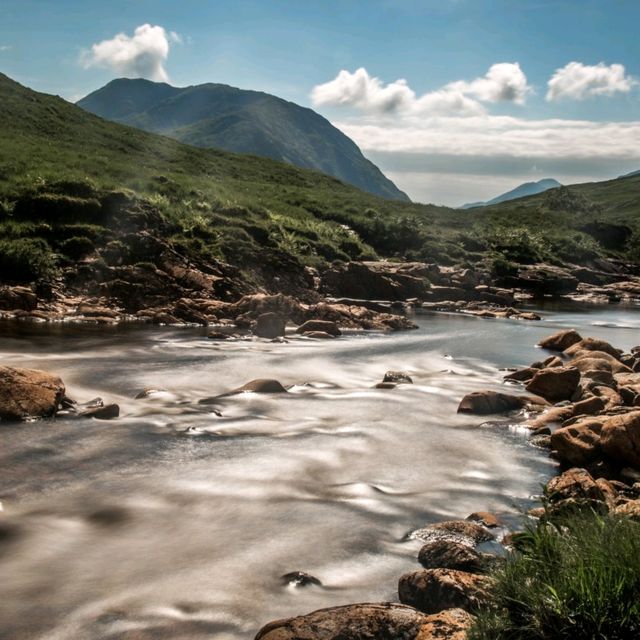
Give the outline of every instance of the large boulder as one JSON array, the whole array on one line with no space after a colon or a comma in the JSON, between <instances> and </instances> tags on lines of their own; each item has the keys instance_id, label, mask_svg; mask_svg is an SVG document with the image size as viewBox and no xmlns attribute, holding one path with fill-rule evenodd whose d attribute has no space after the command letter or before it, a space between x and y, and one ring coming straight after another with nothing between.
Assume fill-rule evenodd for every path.
<instances>
[{"instance_id":1,"label":"large boulder","mask_svg":"<svg viewBox=\"0 0 640 640\"><path fill-rule=\"evenodd\" d=\"M556 333L541 340L538 344L541 348L560 352L564 351L573 345L582 340L582 338L578 332L572 329L568 330L564 330Z\"/></svg>"},{"instance_id":2,"label":"large boulder","mask_svg":"<svg viewBox=\"0 0 640 640\"><path fill-rule=\"evenodd\" d=\"M547 403L541 398L536 398L529 396L519 396L487 390L468 393L461 401L458 407L458 413L467 413L479 415L485 415L508 412L520 409L532 404L537 405L543 405Z\"/></svg>"},{"instance_id":3,"label":"large boulder","mask_svg":"<svg viewBox=\"0 0 640 640\"><path fill-rule=\"evenodd\" d=\"M555 367L538 371L527 385L526 390L531 393L538 395L552 402L556 402L570 399L576 390L580 381L580 374L579 370L573 367Z\"/></svg>"},{"instance_id":4,"label":"large boulder","mask_svg":"<svg viewBox=\"0 0 640 640\"><path fill-rule=\"evenodd\" d=\"M466 640L468 631L472 624L474 619L472 615L462 609L456 608L445 610L439 613L427 616L427 622L423 624L418 635L415 640Z\"/></svg>"},{"instance_id":5,"label":"large boulder","mask_svg":"<svg viewBox=\"0 0 640 640\"><path fill-rule=\"evenodd\" d=\"M0 366L0 420L23 420L29 418L49 417L55 415L65 394L65 386L60 378L43 371L38 370Z\"/></svg>"},{"instance_id":6,"label":"large boulder","mask_svg":"<svg viewBox=\"0 0 640 640\"><path fill-rule=\"evenodd\" d=\"M605 418L589 417L573 425L561 428L551 434L551 445L556 451L561 462L573 466L582 466L587 465L597 459L600 453L599 445L600 435Z\"/></svg>"},{"instance_id":7,"label":"large boulder","mask_svg":"<svg viewBox=\"0 0 640 640\"><path fill-rule=\"evenodd\" d=\"M426 613L432 614L451 608L461 608L467 610L474 610L481 604L487 601L487 588L490 582L486 577L462 571L447 569L423 569L400 576L398 591L400 601Z\"/></svg>"},{"instance_id":8,"label":"large boulder","mask_svg":"<svg viewBox=\"0 0 640 640\"><path fill-rule=\"evenodd\" d=\"M601 434L600 445L609 458L620 464L640 468L640 410L624 414L610 417L603 423Z\"/></svg>"},{"instance_id":9,"label":"large boulder","mask_svg":"<svg viewBox=\"0 0 640 640\"><path fill-rule=\"evenodd\" d=\"M483 566L483 560L481 555L472 547L466 544L450 540L436 539L426 544L421 548L417 559L424 568L439 568L454 569L471 572L478 572L482 570Z\"/></svg>"},{"instance_id":10,"label":"large boulder","mask_svg":"<svg viewBox=\"0 0 640 640\"><path fill-rule=\"evenodd\" d=\"M363 603L328 608L315 611L306 615L270 622L257 633L254 640L414 640L423 625L429 622L429 617L409 606L395 603Z\"/></svg>"},{"instance_id":11,"label":"large boulder","mask_svg":"<svg viewBox=\"0 0 640 640\"><path fill-rule=\"evenodd\" d=\"M268 339L274 339L285 335L285 328L286 322L283 316L274 312L267 312L261 314L257 317L253 332L256 336Z\"/></svg>"}]
</instances>

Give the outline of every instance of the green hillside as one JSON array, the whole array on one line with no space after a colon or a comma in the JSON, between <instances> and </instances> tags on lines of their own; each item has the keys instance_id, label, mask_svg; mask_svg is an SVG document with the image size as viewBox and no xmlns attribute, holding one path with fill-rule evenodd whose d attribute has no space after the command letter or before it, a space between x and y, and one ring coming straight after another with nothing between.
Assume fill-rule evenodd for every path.
<instances>
[{"instance_id":1,"label":"green hillside","mask_svg":"<svg viewBox=\"0 0 640 640\"><path fill-rule=\"evenodd\" d=\"M142 79L123 79L114 80L76 103L81 107L104 118L170 137L194 146L253 154L289 163L303 168L316 169L366 191L385 198L409 200L374 164L365 158L355 143L324 118L312 110L262 92L243 90L220 84L206 84L181 88Z\"/></svg>"}]
</instances>

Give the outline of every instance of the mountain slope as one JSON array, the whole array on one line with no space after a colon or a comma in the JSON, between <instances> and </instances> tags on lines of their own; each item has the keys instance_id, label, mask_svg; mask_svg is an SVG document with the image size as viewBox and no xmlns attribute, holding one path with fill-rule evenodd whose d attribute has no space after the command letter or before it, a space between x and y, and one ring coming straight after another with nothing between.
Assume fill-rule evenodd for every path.
<instances>
[{"instance_id":1,"label":"mountain slope","mask_svg":"<svg viewBox=\"0 0 640 640\"><path fill-rule=\"evenodd\" d=\"M300 167L318 170L381 197L402 200L409 200L375 165L364 157L355 143L314 111L265 93L243 90L220 84L209 84L180 88L140 79L117 79L79 101L78 106L104 118L177 139L191 145L206 148L218 148L241 153L249 153L289 163Z\"/></svg>"},{"instance_id":2,"label":"mountain slope","mask_svg":"<svg viewBox=\"0 0 640 640\"><path fill-rule=\"evenodd\" d=\"M559 182L554 179L543 179L537 182L532 182L524 183L512 190L496 197L488 201L468 203L460 207L463 209L469 209L493 205L512 200L542 193L548 190L562 186Z\"/></svg>"}]
</instances>

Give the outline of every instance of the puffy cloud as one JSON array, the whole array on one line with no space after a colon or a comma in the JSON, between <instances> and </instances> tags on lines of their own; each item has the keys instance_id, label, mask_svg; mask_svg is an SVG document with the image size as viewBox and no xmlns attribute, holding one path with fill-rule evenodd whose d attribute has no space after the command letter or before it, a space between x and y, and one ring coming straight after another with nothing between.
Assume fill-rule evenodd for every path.
<instances>
[{"instance_id":1,"label":"puffy cloud","mask_svg":"<svg viewBox=\"0 0 640 640\"><path fill-rule=\"evenodd\" d=\"M93 44L90 51L84 51L81 55L81 62L85 68L96 67L109 68L124 76L145 78L158 81L168 81L168 75L164 67L170 48L170 41L179 42L181 38L174 32L168 34L163 27L144 24L135 29L133 36L121 33L108 40Z\"/></svg>"},{"instance_id":2,"label":"puffy cloud","mask_svg":"<svg viewBox=\"0 0 640 640\"><path fill-rule=\"evenodd\" d=\"M481 102L495 102L502 101L523 104L530 89L525 75L517 63L500 63L492 66L486 75L470 82L462 81L450 83L439 89L418 97L403 78L385 85L379 78L371 76L365 68L359 68L353 73L342 69L334 80L314 87L311 94L312 103L317 106L353 106L365 112L383 114L397 113L434 116L458 115L463 116L475 116L486 113Z\"/></svg>"},{"instance_id":3,"label":"puffy cloud","mask_svg":"<svg viewBox=\"0 0 640 640\"><path fill-rule=\"evenodd\" d=\"M597 65L585 65L579 62L570 62L562 68L556 70L548 83L548 91L545 98L550 101L566 98L580 100L593 96L610 96L617 92L628 93L637 82L627 74L624 66L620 64L605 65L602 61Z\"/></svg>"}]
</instances>

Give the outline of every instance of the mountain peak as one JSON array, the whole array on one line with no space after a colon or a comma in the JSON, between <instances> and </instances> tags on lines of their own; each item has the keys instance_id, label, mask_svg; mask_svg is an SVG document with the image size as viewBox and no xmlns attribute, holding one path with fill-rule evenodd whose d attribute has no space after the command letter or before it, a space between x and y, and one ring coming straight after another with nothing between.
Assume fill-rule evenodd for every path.
<instances>
[{"instance_id":1,"label":"mountain peak","mask_svg":"<svg viewBox=\"0 0 640 640\"><path fill-rule=\"evenodd\" d=\"M562 186L562 184L553 178L546 178L535 182L526 182L513 189L490 200L483 202L476 202L464 204L461 209L469 209L487 206L520 198L538 194L548 190Z\"/></svg>"}]
</instances>

